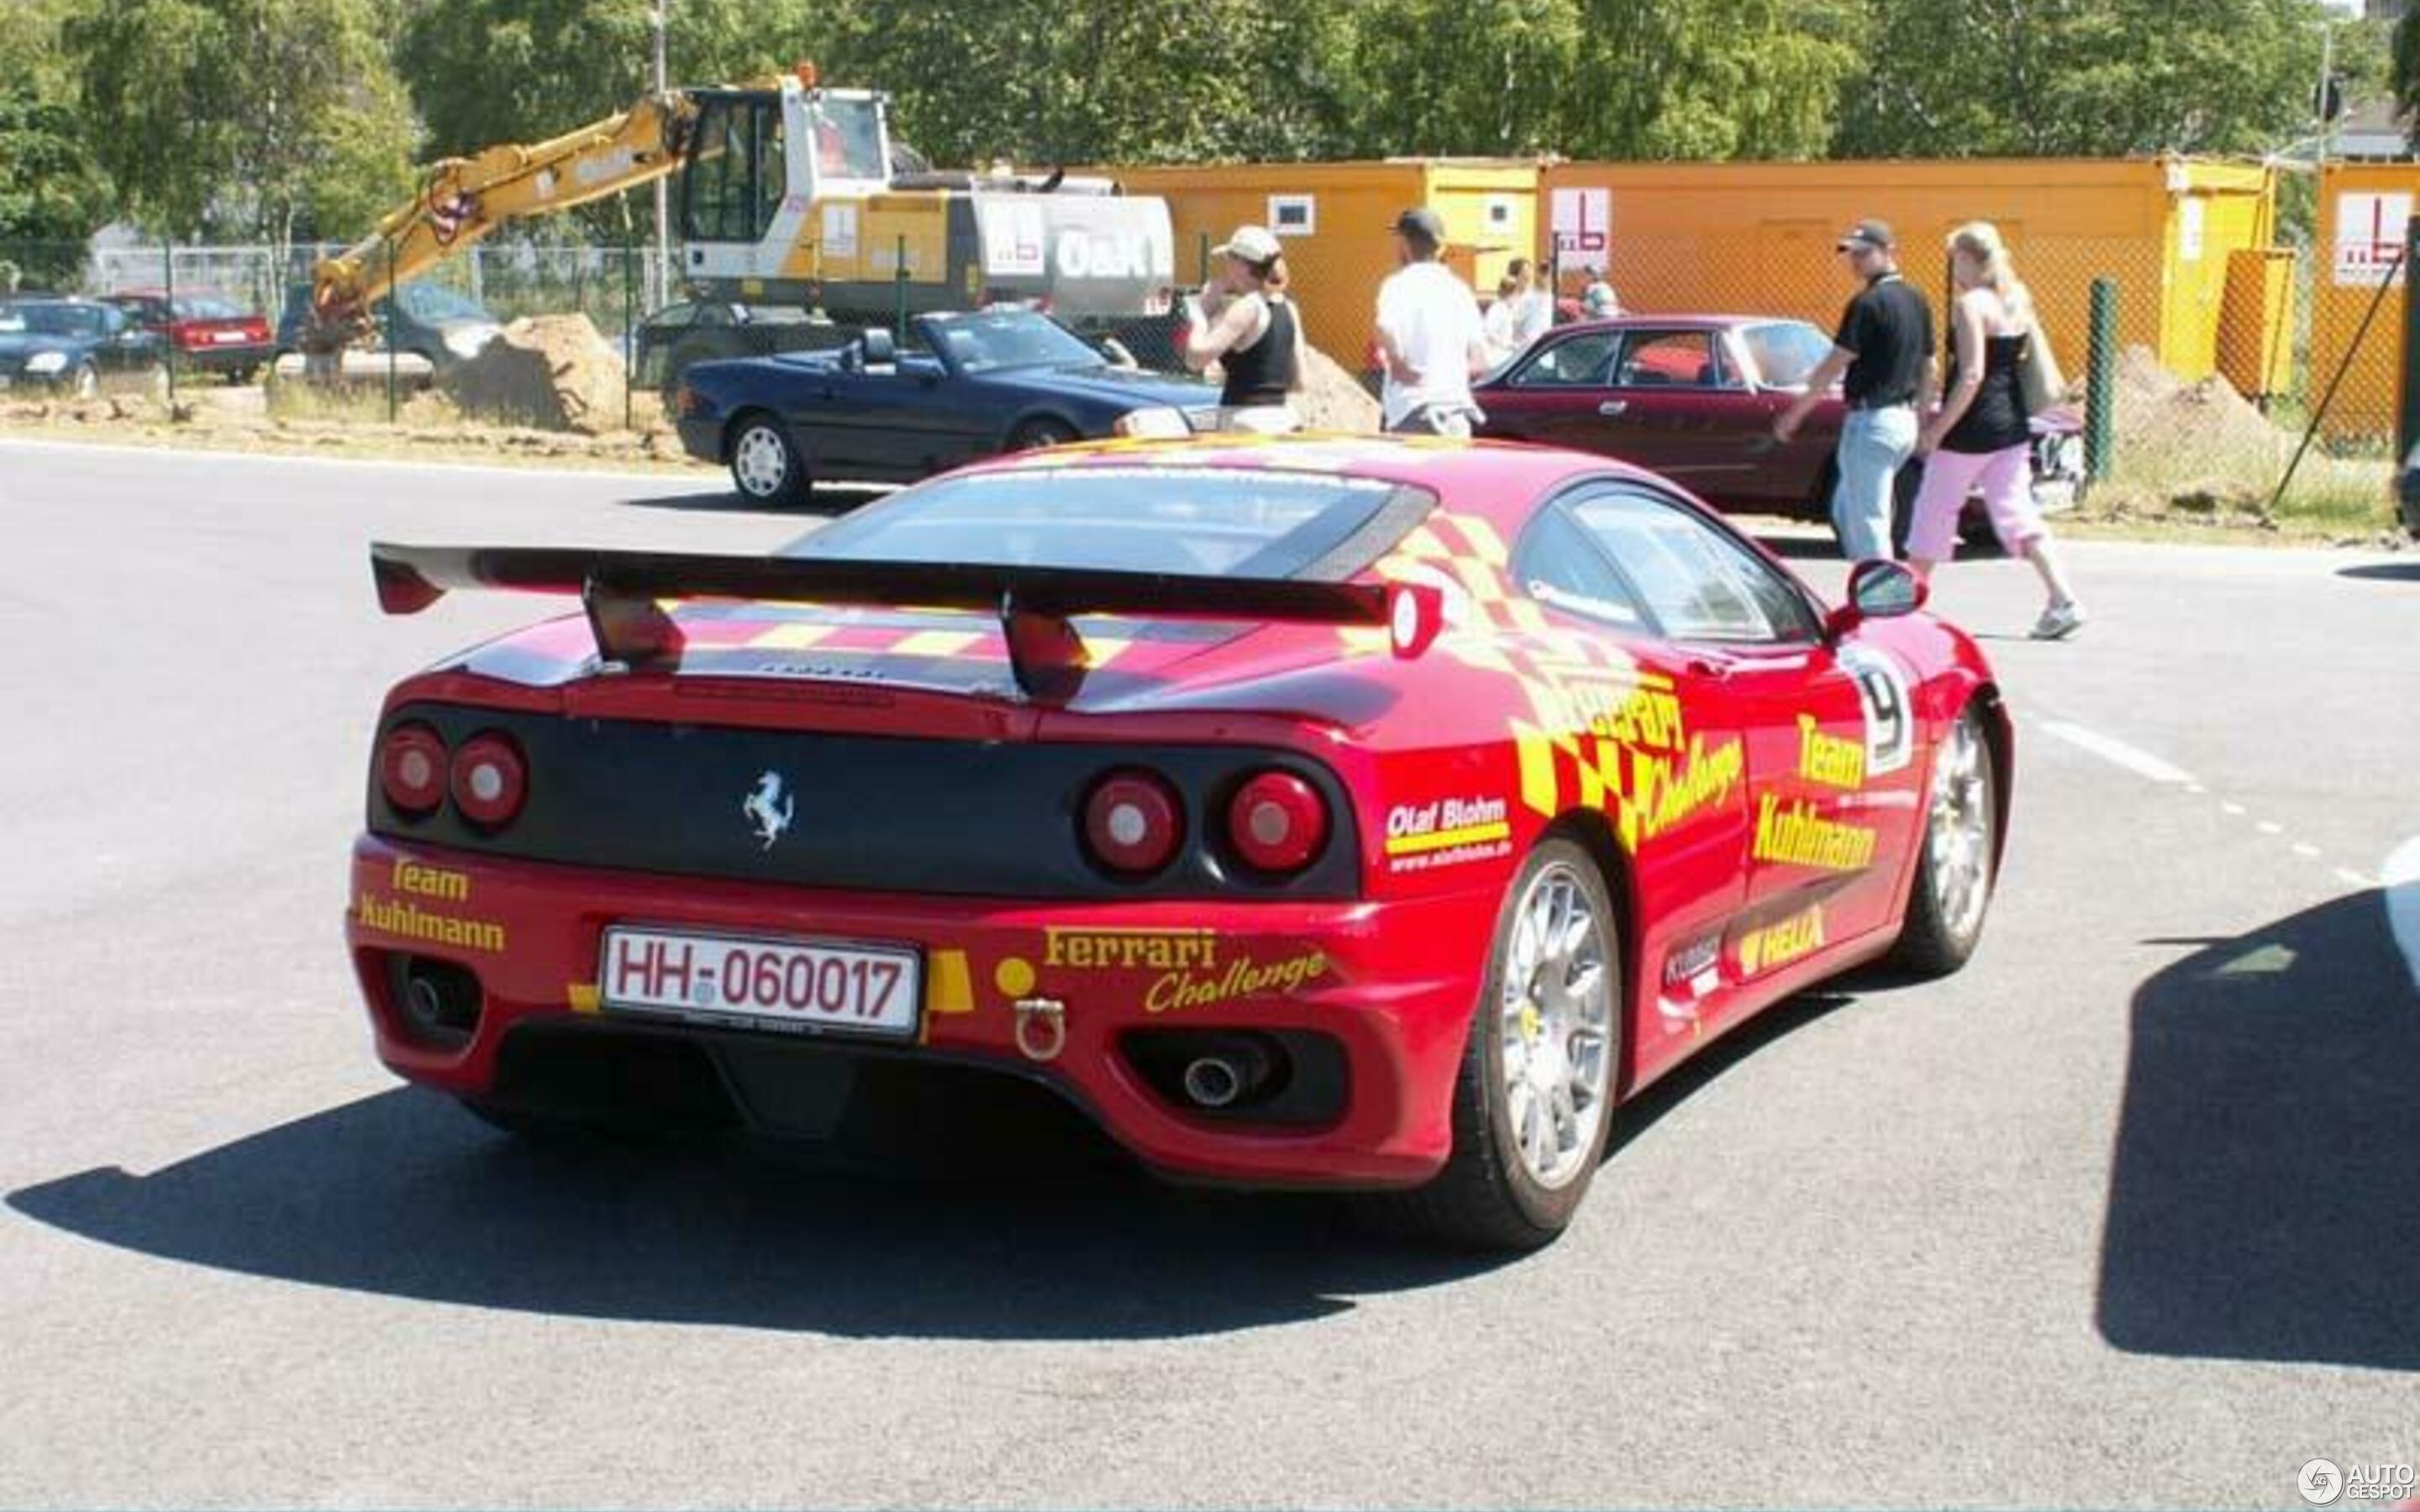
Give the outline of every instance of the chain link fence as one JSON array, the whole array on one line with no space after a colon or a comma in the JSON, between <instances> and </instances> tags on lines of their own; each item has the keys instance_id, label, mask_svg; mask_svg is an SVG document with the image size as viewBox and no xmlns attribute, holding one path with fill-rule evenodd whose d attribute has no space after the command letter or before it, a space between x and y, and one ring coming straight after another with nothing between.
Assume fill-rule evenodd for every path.
<instances>
[{"instance_id":1,"label":"chain link fence","mask_svg":"<svg viewBox=\"0 0 2420 1512\"><path fill-rule=\"evenodd\" d=\"M2363 524L2384 517L2401 363L2402 280L2304 250L2235 252L2225 266L2186 279L2162 247L2138 241L2016 238L2017 259L2069 380L2095 392L2078 420L2100 419L2090 437L2096 495L2117 503L2239 517L2280 511ZM89 347L89 361L0 355L0 378L15 399L130 391L191 400L205 389L292 376L313 267L340 248L0 242L0 288L13 302L0 321L0 348L14 327L71 317L31 310L27 296L49 293L118 301L135 336ZM535 316L584 316L617 359L620 399L591 402L591 426L653 424L677 320L649 324L668 283L650 248L494 240L446 260L380 304L368 344L345 358L350 399L335 409L363 423L403 419L416 390L443 383L497 325ZM1850 290L1828 243L1722 244L1617 238L1603 273L1629 314L1743 314L1804 319L1829 332ZM1303 291L1306 336L1347 371L1375 385L1370 327L1375 286L1349 293ZM1146 367L1176 365L1165 320L1117 332ZM1905 271L1944 319L1951 295L1947 262L1914 256ZM1566 319L1574 317L1593 271L1548 266ZM1207 242L1178 250L1179 276L1195 280L1211 271ZM219 332L236 316L267 326L268 349ZM330 409L330 403L299 394L279 402Z\"/></svg>"}]
</instances>

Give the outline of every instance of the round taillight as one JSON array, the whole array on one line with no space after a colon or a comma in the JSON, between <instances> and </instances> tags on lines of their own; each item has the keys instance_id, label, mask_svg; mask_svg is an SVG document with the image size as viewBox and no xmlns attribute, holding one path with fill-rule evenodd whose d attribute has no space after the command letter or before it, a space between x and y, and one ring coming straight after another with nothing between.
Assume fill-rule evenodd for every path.
<instances>
[{"instance_id":1,"label":"round taillight","mask_svg":"<svg viewBox=\"0 0 2420 1512\"><path fill-rule=\"evenodd\" d=\"M1176 795L1165 780L1145 772L1123 772L1110 775L1096 785L1084 807L1084 836L1093 856L1110 870L1132 874L1143 874L1157 871L1173 856L1182 836L1181 811Z\"/></svg>"},{"instance_id":2,"label":"round taillight","mask_svg":"<svg viewBox=\"0 0 2420 1512\"><path fill-rule=\"evenodd\" d=\"M400 813L420 817L436 810L446 791L447 751L442 738L429 726L414 723L396 726L385 737L380 749L379 767L381 787L388 803Z\"/></svg>"},{"instance_id":3,"label":"round taillight","mask_svg":"<svg viewBox=\"0 0 2420 1512\"><path fill-rule=\"evenodd\" d=\"M468 739L453 755L450 789L456 808L470 822L489 828L504 825L519 813L526 795L526 767L520 752L511 739L491 731Z\"/></svg>"},{"instance_id":4,"label":"round taillight","mask_svg":"<svg viewBox=\"0 0 2420 1512\"><path fill-rule=\"evenodd\" d=\"M1228 839L1235 853L1249 865L1262 872L1283 874L1300 872L1317 858L1326 845L1329 830L1328 808L1316 788L1298 775L1281 771L1264 771L1244 783L1227 807Z\"/></svg>"}]
</instances>

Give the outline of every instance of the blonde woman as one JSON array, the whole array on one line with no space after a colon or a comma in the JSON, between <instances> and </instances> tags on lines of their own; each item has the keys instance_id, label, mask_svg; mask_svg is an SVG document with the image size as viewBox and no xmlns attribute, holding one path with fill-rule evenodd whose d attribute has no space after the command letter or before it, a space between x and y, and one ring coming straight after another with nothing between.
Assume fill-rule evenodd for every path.
<instances>
[{"instance_id":1,"label":"blonde woman","mask_svg":"<svg viewBox=\"0 0 2420 1512\"><path fill-rule=\"evenodd\" d=\"M2031 632L2034 639L2063 640L2086 621L2031 496L2031 440L2021 374L2036 322L2032 298L2014 273L2006 246L1993 224L1978 221L1960 226L1948 239L1956 294L1947 387L1939 409L1918 438L1917 454L1927 458L1908 539L1907 559L1921 579L1954 554L1959 518L1968 496L1979 488L1995 532L2009 554L2028 560L2042 579L2048 602Z\"/></svg>"}]
</instances>

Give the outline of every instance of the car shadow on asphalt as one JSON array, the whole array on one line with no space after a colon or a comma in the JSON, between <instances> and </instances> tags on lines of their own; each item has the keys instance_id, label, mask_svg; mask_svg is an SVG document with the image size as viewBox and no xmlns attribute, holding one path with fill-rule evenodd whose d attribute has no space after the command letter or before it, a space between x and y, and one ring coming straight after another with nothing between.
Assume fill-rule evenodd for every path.
<instances>
[{"instance_id":1,"label":"car shadow on asphalt","mask_svg":"<svg viewBox=\"0 0 2420 1512\"><path fill-rule=\"evenodd\" d=\"M2098 1325L2113 1346L2140 1353L2420 1369L2420 1120L2413 1117L2414 1069L2420 1066L2420 1005L2376 890L2348 896L2236 938L2153 942L2204 947L2145 981L2133 1001L2129 1063L2104 1228Z\"/></svg>"},{"instance_id":2,"label":"car shadow on asphalt","mask_svg":"<svg viewBox=\"0 0 2420 1512\"><path fill-rule=\"evenodd\" d=\"M844 1335L1029 1339L1173 1337L1309 1320L1351 1309L1354 1296L1442 1284L1493 1270L1504 1257L1428 1250L1367 1229L1334 1197L1177 1189L1106 1154L1048 1138L1019 1146L1015 1169L997 1157L972 1160L977 1174L901 1176L834 1171L727 1144L598 1144L561 1150L496 1134L434 1093L400 1088L281 1125L143 1175L110 1166L17 1190L6 1198L13 1211L69 1233L160 1258L313 1285L458 1304L590 1318L737 1326Z\"/></svg>"},{"instance_id":3,"label":"car shadow on asphalt","mask_svg":"<svg viewBox=\"0 0 2420 1512\"><path fill-rule=\"evenodd\" d=\"M879 487L841 485L817 486L807 501L788 510L771 510L733 491L676 493L624 499L618 501L623 507L695 513L790 514L805 518L838 517L889 496L894 490Z\"/></svg>"},{"instance_id":4,"label":"car shadow on asphalt","mask_svg":"<svg viewBox=\"0 0 2420 1512\"><path fill-rule=\"evenodd\" d=\"M2367 563L2339 568L2336 575L2344 578L2371 580L2420 582L2420 560Z\"/></svg>"}]
</instances>

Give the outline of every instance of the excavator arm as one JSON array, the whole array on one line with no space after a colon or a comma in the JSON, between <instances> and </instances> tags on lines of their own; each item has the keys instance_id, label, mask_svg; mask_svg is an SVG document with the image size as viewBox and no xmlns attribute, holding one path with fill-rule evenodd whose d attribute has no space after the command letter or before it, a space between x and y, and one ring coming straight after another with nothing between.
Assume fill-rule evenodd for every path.
<instances>
[{"instance_id":1,"label":"excavator arm","mask_svg":"<svg viewBox=\"0 0 2420 1512\"><path fill-rule=\"evenodd\" d=\"M312 321L305 349L337 350L368 327L368 307L396 286L474 242L506 220L557 212L664 177L682 165L697 114L697 103L684 91L647 96L623 113L536 145L499 145L468 158L443 160L431 167L414 199L386 215L371 234L340 255L323 260L315 268Z\"/></svg>"}]
</instances>

